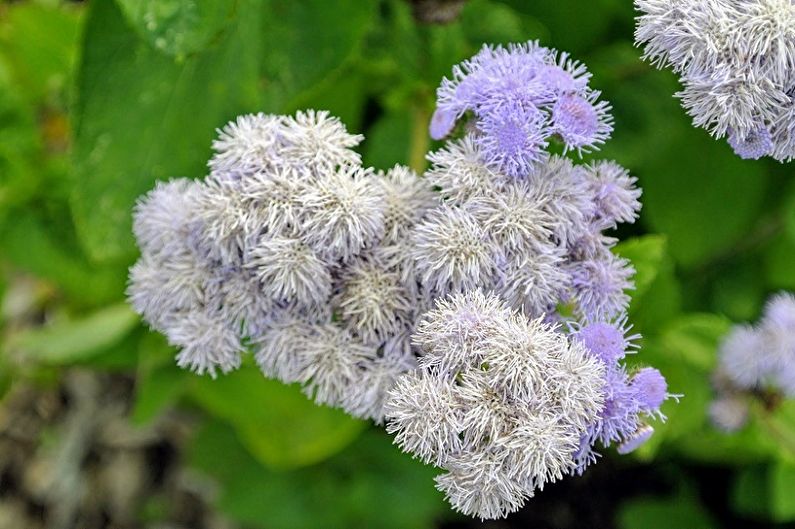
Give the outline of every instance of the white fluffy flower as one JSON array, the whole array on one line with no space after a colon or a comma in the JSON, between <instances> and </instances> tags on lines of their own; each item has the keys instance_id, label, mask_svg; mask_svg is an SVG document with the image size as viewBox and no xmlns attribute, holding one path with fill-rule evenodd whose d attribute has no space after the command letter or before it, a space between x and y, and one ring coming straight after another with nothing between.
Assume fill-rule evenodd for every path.
<instances>
[{"instance_id":1,"label":"white fluffy flower","mask_svg":"<svg viewBox=\"0 0 795 529\"><path fill-rule=\"evenodd\" d=\"M473 197L487 196L507 182L508 178L496 171L486 166L482 159L481 153L473 135L469 134L461 139L448 142L444 148L428 155L428 160L433 164L425 176L430 184L440 188L441 195L454 205L461 205Z\"/></svg>"},{"instance_id":2,"label":"white fluffy flower","mask_svg":"<svg viewBox=\"0 0 795 529\"><path fill-rule=\"evenodd\" d=\"M340 317L349 329L356 334L366 343L381 343L389 336L399 332L408 323L412 310L413 296L402 284L399 272L387 269L376 257L361 257L352 262L343 270L341 283L333 297L332 303Z\"/></svg>"},{"instance_id":3,"label":"white fluffy flower","mask_svg":"<svg viewBox=\"0 0 795 529\"><path fill-rule=\"evenodd\" d=\"M297 380L304 385L304 392L318 403L334 406L340 406L351 388L360 378L360 371L376 358L376 350L372 347L364 344L355 338L346 330L330 324L314 327L314 332L302 341L302 347L298 350L300 370Z\"/></svg>"},{"instance_id":4,"label":"white fluffy flower","mask_svg":"<svg viewBox=\"0 0 795 529\"><path fill-rule=\"evenodd\" d=\"M195 218L195 211L200 195L201 183L185 178L180 178L164 182L158 182L153 189L137 201L133 214L133 231L141 251L153 255L167 255L184 247Z\"/></svg>"},{"instance_id":5,"label":"white fluffy flower","mask_svg":"<svg viewBox=\"0 0 795 529\"><path fill-rule=\"evenodd\" d=\"M399 377L386 406L387 430L395 434L395 442L424 461L436 464L447 472L437 478L437 485L457 511L483 518L497 518L517 510L534 491L572 471L576 466L575 454L587 427L596 421L604 401L604 365L577 342L570 342L567 337L540 320L529 321L523 315L511 310L495 296L473 291L438 302L436 309L424 315L414 336L422 351L418 371Z\"/></svg>"},{"instance_id":6,"label":"white fluffy flower","mask_svg":"<svg viewBox=\"0 0 795 529\"><path fill-rule=\"evenodd\" d=\"M378 175L378 182L382 190L384 201L384 221L385 227L384 244L391 244L399 242L416 223L422 219L426 212L438 204L438 197L426 180L418 177L416 173L404 166L396 165L384 174Z\"/></svg>"},{"instance_id":7,"label":"white fluffy flower","mask_svg":"<svg viewBox=\"0 0 795 529\"><path fill-rule=\"evenodd\" d=\"M255 272L264 290L274 301L296 302L302 306L322 306L331 294L331 277L325 262L318 257L313 250L300 240L280 236L270 237L265 236L255 246L250 248L246 260L248 267Z\"/></svg>"},{"instance_id":8,"label":"white fluffy flower","mask_svg":"<svg viewBox=\"0 0 795 529\"><path fill-rule=\"evenodd\" d=\"M285 117L283 129L284 145L279 154L279 160L299 173L314 175L322 174L334 170L338 165L357 165L361 163L360 155L351 149L362 141L363 136L348 133L345 127L339 119L330 115L327 111L306 110L297 112L295 117Z\"/></svg>"},{"instance_id":9,"label":"white fluffy flower","mask_svg":"<svg viewBox=\"0 0 795 529\"><path fill-rule=\"evenodd\" d=\"M228 123L221 129L217 130L218 138L214 140L212 146L215 153L209 163L210 168L215 172L223 172L231 169L242 170L258 170L264 167L271 167L274 162L280 158L279 151L283 136L284 122L283 116L259 114L253 114L243 115Z\"/></svg>"},{"instance_id":10,"label":"white fluffy flower","mask_svg":"<svg viewBox=\"0 0 795 529\"><path fill-rule=\"evenodd\" d=\"M217 369L225 373L240 367L242 346L236 331L217 319L213 315L201 310L187 312L170 325L166 333L170 344L180 347L181 349L177 356L177 364L181 367L189 368L198 374L210 374L214 379Z\"/></svg>"},{"instance_id":11,"label":"white fluffy flower","mask_svg":"<svg viewBox=\"0 0 795 529\"><path fill-rule=\"evenodd\" d=\"M442 295L452 292L475 288L489 283L494 270L495 258L500 249L492 243L475 216L466 209L454 207L443 204L436 209L429 212L425 221L417 226L412 234L412 253L414 260L414 265L420 279L427 288Z\"/></svg>"},{"instance_id":12,"label":"white fluffy flower","mask_svg":"<svg viewBox=\"0 0 795 529\"><path fill-rule=\"evenodd\" d=\"M683 90L678 94L696 126L704 127L717 137L729 136L729 143L740 157L756 159L768 155L780 161L788 161L795 156L795 149L791 137L795 88L795 5L789 0L635 0L636 8L641 12L635 36L637 44L646 46L644 56L658 66L669 65L681 75Z\"/></svg>"},{"instance_id":13,"label":"white fluffy flower","mask_svg":"<svg viewBox=\"0 0 795 529\"><path fill-rule=\"evenodd\" d=\"M313 182L311 186L307 186L302 196L302 204L306 210L301 229L302 239L320 255L330 261L342 260L346 261L380 240L384 232L384 223L383 198L372 171L355 166L343 166L338 170L327 174Z\"/></svg>"}]
</instances>

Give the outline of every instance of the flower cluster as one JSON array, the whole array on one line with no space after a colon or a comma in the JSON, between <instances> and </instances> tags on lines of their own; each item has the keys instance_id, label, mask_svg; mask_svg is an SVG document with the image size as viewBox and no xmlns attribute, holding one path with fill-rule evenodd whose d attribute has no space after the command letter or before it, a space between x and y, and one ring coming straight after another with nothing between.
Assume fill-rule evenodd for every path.
<instances>
[{"instance_id":1,"label":"flower cluster","mask_svg":"<svg viewBox=\"0 0 795 529\"><path fill-rule=\"evenodd\" d=\"M443 492L456 510L483 518L497 518L519 509L535 491L571 472L576 466L575 457L583 430L596 421L603 404L604 364L587 352L580 341L571 341L554 327L539 319L531 320L511 309L497 297L476 290L438 301L436 308L422 316L413 339L420 350L419 369L400 377L387 402L388 429L403 450L411 452L423 461L441 467L445 472L436 478L437 488Z\"/></svg>"},{"instance_id":2,"label":"flower cluster","mask_svg":"<svg viewBox=\"0 0 795 529\"><path fill-rule=\"evenodd\" d=\"M410 250L419 279L434 299L476 287L495 291L514 308L520 308L531 317L553 314L560 303L571 303L579 317L591 320L608 319L618 316L626 309L634 271L628 261L617 256L609 250L616 241L602 232L622 222L633 222L638 213L640 191L634 186L636 179L616 163L603 161L584 166L573 165L567 158L552 156L526 178L517 179L491 168L483 159L483 153L472 133L460 139L449 141L442 150L428 155L434 166L426 173L427 181L441 190L439 204L412 230Z\"/></svg>"},{"instance_id":3,"label":"flower cluster","mask_svg":"<svg viewBox=\"0 0 795 529\"><path fill-rule=\"evenodd\" d=\"M755 395L763 396L771 391L786 397L795 397L795 295L780 292L768 301L761 319L757 325L737 325L726 336L719 348L719 364L714 377L714 383L718 396L710 406L710 415L715 425L727 431L737 430L745 424L749 410L750 399Z\"/></svg>"},{"instance_id":4,"label":"flower cluster","mask_svg":"<svg viewBox=\"0 0 795 529\"><path fill-rule=\"evenodd\" d=\"M481 149L484 161L491 167L512 177L523 177L547 157L546 147L553 136L561 139L566 149L581 152L591 150L606 140L613 130L609 103L598 100L600 93L589 87L590 75L584 66L564 53L559 54L532 41L524 44L492 47L485 45L475 56L454 67L451 79L445 78L437 91L438 103L429 129L433 139L442 139L452 131L456 122L467 112L474 114L475 141Z\"/></svg>"},{"instance_id":5,"label":"flower cluster","mask_svg":"<svg viewBox=\"0 0 795 529\"><path fill-rule=\"evenodd\" d=\"M623 222L634 222L640 206L636 179L616 163L604 161L579 166L560 156L538 155L518 172L514 166L496 163L484 122L490 110L502 108L528 93L512 82L519 71L538 82L555 77L562 88L565 80L587 79L582 66L561 67L548 59L556 54L532 43L507 49L487 49L454 70L455 82L443 81L431 131L438 136L449 132L466 109L474 112L462 135L428 156L433 165L424 176L439 192L439 203L410 231L408 254L417 279L429 299L445 299L419 325L414 335L420 370L400 377L387 402L389 425L403 449L446 470L436 483L457 510L484 518L500 517L520 507L535 489L565 473L581 473L596 457L595 444L619 444L619 452L628 453L642 444L653 432L648 419L662 417L660 406L669 396L665 380L657 370L649 367L630 374L621 360L635 348L636 335L627 336L626 312L634 271L629 263L610 251L616 240L603 233ZM565 349L589 366L589 377L598 376L599 405L582 415L583 404L568 399L556 385L562 379L579 380L570 364L552 362ZM543 125L522 112L503 115L524 134L542 133ZM543 324L565 320L569 335ZM562 317L559 307L568 306L574 319ZM527 450L532 450L538 462L527 465ZM515 152L535 156L524 145ZM518 431L525 440L514 443ZM534 430L538 440L527 437Z\"/></svg>"},{"instance_id":6,"label":"flower cluster","mask_svg":"<svg viewBox=\"0 0 795 529\"><path fill-rule=\"evenodd\" d=\"M681 76L683 88L678 94L696 126L704 127L717 137L728 136L728 143L740 157L750 160L770 156L780 161L788 161L795 157L795 4L790 0L636 0L635 5L641 13L636 32L636 43L645 46L645 57L658 66L668 65Z\"/></svg>"},{"instance_id":7,"label":"flower cluster","mask_svg":"<svg viewBox=\"0 0 795 529\"><path fill-rule=\"evenodd\" d=\"M357 416L382 421L382 399L395 376L415 366L408 338L420 304L418 291L407 274L398 246L423 212L435 205L435 194L411 170L398 166L383 174L361 167L359 155L351 149L361 141L361 136L348 134L341 123L326 113L309 111L292 117L259 114L243 116L224 127L214 144L209 176L202 181L179 179L159 184L137 203L133 228L143 255L130 272L129 299L146 321L181 349L177 363L200 373L228 372L241 364L241 350L251 349L264 374L288 383L299 382L318 403L340 406Z\"/></svg>"},{"instance_id":8,"label":"flower cluster","mask_svg":"<svg viewBox=\"0 0 795 529\"><path fill-rule=\"evenodd\" d=\"M458 510L485 518L500 517L520 507L535 490L567 473L582 472L595 458L594 445L617 443L622 454L640 445L653 432L647 423L669 395L661 373L648 367L630 375L621 360L635 347L625 320L634 269L611 250L617 240L604 233L623 222L634 222L640 208L636 179L613 161L581 165L536 149L535 139L558 135L568 149L585 150L605 139L611 130L608 108L591 89L583 66L534 43L506 48L487 48L454 70L454 81L444 81L432 127L435 136L446 136L469 109L473 118L462 134L427 156L433 165L422 178L400 165L384 173L363 167L354 147L362 140L325 112L303 111L293 116L243 115L218 132L208 176L200 181L178 179L159 184L137 203L133 225L142 256L130 271L129 299L137 311L179 349L178 365L213 376L239 367L243 351L250 351L265 376L300 385L319 404L341 407L353 416L388 422L402 448L447 471L436 482Z\"/></svg>"},{"instance_id":9,"label":"flower cluster","mask_svg":"<svg viewBox=\"0 0 795 529\"><path fill-rule=\"evenodd\" d=\"M596 421L589 425L580 442L580 447L575 455L576 465L575 472L580 474L598 457L593 447L597 441L606 447L619 442L617 451L622 454L632 452L648 440L654 431L648 420L655 418L666 419L659 409L666 399L675 395L669 394L666 380L657 369L650 367L641 368L630 375L621 360L637 348L635 341L641 337L637 334L629 335L631 328L624 317L611 323L603 322L589 323L583 326L574 325L572 329L572 339L583 344L588 352L603 363L605 371L604 386L605 399Z\"/></svg>"}]
</instances>

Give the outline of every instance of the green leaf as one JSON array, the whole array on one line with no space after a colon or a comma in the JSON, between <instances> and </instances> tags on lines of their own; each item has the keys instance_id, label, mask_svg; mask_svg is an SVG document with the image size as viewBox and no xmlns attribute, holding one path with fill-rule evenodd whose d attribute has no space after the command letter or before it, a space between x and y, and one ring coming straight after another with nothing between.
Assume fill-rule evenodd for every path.
<instances>
[{"instance_id":1,"label":"green leaf","mask_svg":"<svg viewBox=\"0 0 795 529\"><path fill-rule=\"evenodd\" d=\"M666 255L666 240L664 236L658 235L648 235L629 239L619 243L613 251L620 256L630 260L636 271L634 278L635 288L632 294L634 303L640 300L657 277Z\"/></svg>"},{"instance_id":2,"label":"green leaf","mask_svg":"<svg viewBox=\"0 0 795 529\"><path fill-rule=\"evenodd\" d=\"M789 463L778 462L763 466L758 465L743 469L737 476L732 489L732 502L735 510L740 514L757 519L774 521L780 523L795 520L795 497L792 492L795 488L795 466Z\"/></svg>"},{"instance_id":3,"label":"green leaf","mask_svg":"<svg viewBox=\"0 0 795 529\"><path fill-rule=\"evenodd\" d=\"M164 337L156 333L149 333L141 341L140 345L138 369L136 378L135 399L132 416L133 423L140 425L148 423L158 416L162 411L177 401L179 397L187 391L191 379L194 375L188 371L180 368L176 365L174 349L168 345Z\"/></svg>"},{"instance_id":4,"label":"green leaf","mask_svg":"<svg viewBox=\"0 0 795 529\"><path fill-rule=\"evenodd\" d=\"M449 508L433 485L433 477L438 471L401 453L384 433L371 430L366 432L342 452L317 465L288 471L277 471L263 466L244 450L231 431L219 423L210 423L199 432L191 444L189 459L195 467L219 481L221 492L218 503L223 512L246 526L261 528L302 529L308 527L322 527L328 529L348 529L352 527L378 527L384 529L426 529L433 526L443 513L449 513Z\"/></svg>"},{"instance_id":5,"label":"green leaf","mask_svg":"<svg viewBox=\"0 0 795 529\"><path fill-rule=\"evenodd\" d=\"M764 262L766 283L770 289L786 289L795 290L795 268L792 263L795 263L795 241L784 235L780 235L773 240L766 252Z\"/></svg>"},{"instance_id":6,"label":"green leaf","mask_svg":"<svg viewBox=\"0 0 795 529\"><path fill-rule=\"evenodd\" d=\"M783 212L786 232L789 237L791 242L795 243L795 185L793 185L784 205L784 214Z\"/></svg>"},{"instance_id":7,"label":"green leaf","mask_svg":"<svg viewBox=\"0 0 795 529\"><path fill-rule=\"evenodd\" d=\"M460 16L461 24L468 39L476 45L483 43L506 45L512 43L524 42L530 38L536 38L546 32L546 28L535 18L518 12L507 5L489 0L469 0L465 5Z\"/></svg>"},{"instance_id":8,"label":"green leaf","mask_svg":"<svg viewBox=\"0 0 795 529\"><path fill-rule=\"evenodd\" d=\"M313 464L338 452L356 438L365 426L364 422L353 419L339 410L316 405L300 392L298 386L288 386L274 380L266 379L255 367L247 366L239 370L214 380L206 377L195 377L190 392L191 397L209 412L233 425L240 439L253 455L266 465L276 468L288 468Z\"/></svg>"},{"instance_id":9,"label":"green leaf","mask_svg":"<svg viewBox=\"0 0 795 529\"><path fill-rule=\"evenodd\" d=\"M767 179L761 163L744 161L735 155L723 140L715 140L704 131L691 128L678 129L670 143L653 149L658 154L651 159L642 179L645 215L653 229L667 235L672 255L684 266L693 267L705 263L712 257L729 249L747 233L760 209L767 185Z\"/></svg>"},{"instance_id":10,"label":"green leaf","mask_svg":"<svg viewBox=\"0 0 795 529\"><path fill-rule=\"evenodd\" d=\"M151 45L164 53L175 56L182 56L204 50L232 20L237 1L231 0L131 0L116 0L130 25Z\"/></svg>"},{"instance_id":11,"label":"green leaf","mask_svg":"<svg viewBox=\"0 0 795 529\"><path fill-rule=\"evenodd\" d=\"M402 112L397 112L384 114L367 132L363 147L364 154L363 161L366 165L386 169L398 163L403 164L408 163L410 146L409 141L411 134L412 126L410 110L406 109Z\"/></svg>"},{"instance_id":12,"label":"green leaf","mask_svg":"<svg viewBox=\"0 0 795 529\"><path fill-rule=\"evenodd\" d=\"M718 345L731 327L731 321L724 317L713 314L696 314L685 315L671 323L662 336L662 344L671 351L681 355L682 359L692 366L707 372L712 370L716 362L716 353Z\"/></svg>"},{"instance_id":13,"label":"green leaf","mask_svg":"<svg viewBox=\"0 0 795 529\"><path fill-rule=\"evenodd\" d=\"M795 520L795 492L795 465L779 462L772 467L771 478L771 504L773 517L776 521L781 522Z\"/></svg>"},{"instance_id":14,"label":"green leaf","mask_svg":"<svg viewBox=\"0 0 795 529\"><path fill-rule=\"evenodd\" d=\"M70 78L77 51L77 43L82 10L76 6L52 5L36 2L26 2L3 6L3 18L0 22L0 54L6 57L11 65L17 81L22 88L21 95L31 101L53 97L65 86Z\"/></svg>"},{"instance_id":15,"label":"green leaf","mask_svg":"<svg viewBox=\"0 0 795 529\"><path fill-rule=\"evenodd\" d=\"M126 303L120 303L100 310L79 319L59 321L43 327L27 330L10 338L8 348L34 361L52 364L67 364L86 359L103 351L118 343L138 325L138 317Z\"/></svg>"},{"instance_id":16,"label":"green leaf","mask_svg":"<svg viewBox=\"0 0 795 529\"><path fill-rule=\"evenodd\" d=\"M156 180L178 176L203 176L214 130L239 113L258 109L258 45L261 34L257 5L241 0L237 20L206 52L178 61L159 53L137 38L112 0L99 0L91 4L84 37L82 63L78 79L77 118L74 154L77 176L72 197L72 207L79 234L91 257L98 260L123 259L129 261L135 254L131 226L131 209L137 197L151 188Z\"/></svg>"},{"instance_id":17,"label":"green leaf","mask_svg":"<svg viewBox=\"0 0 795 529\"><path fill-rule=\"evenodd\" d=\"M126 269L122 267L95 267L85 261L76 248L70 248L64 238L59 236L52 227L45 228L44 223L28 210L20 213L0 233L0 248L5 259L22 269L55 282L59 286L76 302L90 305L118 300L123 294L126 280Z\"/></svg>"},{"instance_id":18,"label":"green leaf","mask_svg":"<svg viewBox=\"0 0 795 529\"><path fill-rule=\"evenodd\" d=\"M261 48L269 108L293 107L302 94L318 83L325 80L360 55L362 42L375 17L377 3L373 0L338 0L334 2L323 0L306 0L299 2L288 0L269 0L265 5L263 25Z\"/></svg>"}]
</instances>

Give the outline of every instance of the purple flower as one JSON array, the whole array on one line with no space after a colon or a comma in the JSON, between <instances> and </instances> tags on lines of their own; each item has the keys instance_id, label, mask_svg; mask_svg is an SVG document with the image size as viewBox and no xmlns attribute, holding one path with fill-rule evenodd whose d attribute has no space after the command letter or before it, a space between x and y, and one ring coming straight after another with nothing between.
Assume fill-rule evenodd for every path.
<instances>
[{"instance_id":1,"label":"purple flower","mask_svg":"<svg viewBox=\"0 0 795 529\"><path fill-rule=\"evenodd\" d=\"M579 152L590 149L603 142L609 137L613 130L609 104L605 102L594 103L590 100L576 94L564 94L557 101L552 110L552 122L553 130L562 138L567 150L575 150Z\"/></svg>"},{"instance_id":2,"label":"purple flower","mask_svg":"<svg viewBox=\"0 0 795 529\"><path fill-rule=\"evenodd\" d=\"M635 398L637 401L641 410L648 413L659 413L660 407L667 397L667 382L658 369L647 367L638 371L633 377L631 383Z\"/></svg>"},{"instance_id":3,"label":"purple flower","mask_svg":"<svg viewBox=\"0 0 795 529\"><path fill-rule=\"evenodd\" d=\"M649 440L655 430L649 425L643 425L626 440L620 444L617 450L618 453L624 455L632 452Z\"/></svg>"},{"instance_id":4,"label":"purple flower","mask_svg":"<svg viewBox=\"0 0 795 529\"><path fill-rule=\"evenodd\" d=\"M477 142L482 151L483 161L510 176L517 178L526 176L535 164L546 158L546 152L548 131L545 125L545 115L535 107L525 108L513 102L484 116L479 125L483 135L478 138Z\"/></svg>"},{"instance_id":5,"label":"purple flower","mask_svg":"<svg viewBox=\"0 0 795 529\"><path fill-rule=\"evenodd\" d=\"M437 108L434 112L431 119L429 130L431 138L437 140L441 140L451 132L455 125L457 117L454 112L441 108Z\"/></svg>"},{"instance_id":6,"label":"purple flower","mask_svg":"<svg viewBox=\"0 0 795 529\"><path fill-rule=\"evenodd\" d=\"M728 142L736 154L743 159L750 159L757 160L772 153L774 147L771 134L767 127L759 124L756 128L750 131L743 136L739 135L733 130L729 132Z\"/></svg>"},{"instance_id":7,"label":"purple flower","mask_svg":"<svg viewBox=\"0 0 795 529\"><path fill-rule=\"evenodd\" d=\"M613 317L624 311L627 307L629 302L629 295L624 291L635 287L630 278L634 273L634 269L628 261L609 252L605 252L605 256L598 258L572 263L572 281L574 301L580 313L589 321Z\"/></svg>"},{"instance_id":8,"label":"purple flower","mask_svg":"<svg viewBox=\"0 0 795 529\"><path fill-rule=\"evenodd\" d=\"M626 316L613 323L599 322L587 324L574 333L574 337L579 340L596 356L609 365L615 363L626 355L628 349L636 347L632 341L641 336L637 335L626 336L631 328L626 322Z\"/></svg>"},{"instance_id":9,"label":"purple flower","mask_svg":"<svg viewBox=\"0 0 795 529\"><path fill-rule=\"evenodd\" d=\"M524 44L493 48L486 46L475 56L454 67L452 78L444 78L437 92L437 108L430 125L430 135L440 140L453 129L455 122L468 111L473 114L477 133L482 135L484 161L511 176L524 177L545 158L548 137L556 133L564 140L566 150L586 151L605 141L613 130L609 103L597 101L600 93L589 88L590 75L582 64L569 58L568 54L555 52L532 41Z\"/></svg>"}]
</instances>

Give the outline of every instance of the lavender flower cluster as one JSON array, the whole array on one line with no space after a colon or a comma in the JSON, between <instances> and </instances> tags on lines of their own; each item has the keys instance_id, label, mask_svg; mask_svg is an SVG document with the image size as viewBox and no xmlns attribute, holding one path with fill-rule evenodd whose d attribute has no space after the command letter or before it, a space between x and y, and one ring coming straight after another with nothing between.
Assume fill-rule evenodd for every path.
<instances>
[{"instance_id":1,"label":"lavender flower cluster","mask_svg":"<svg viewBox=\"0 0 795 529\"><path fill-rule=\"evenodd\" d=\"M486 45L473 57L454 67L451 79L445 78L437 92L437 108L432 118L430 132L433 139L442 139L452 131L456 122L468 111L475 116L474 126L479 130L475 141L482 150L483 160L491 167L511 177L524 177L538 164L546 160L549 141L553 135L563 141L565 150L588 151L603 143L613 131L609 103L598 100L601 93L589 87L590 76L585 66L563 54L532 41L524 44L492 47Z\"/></svg>"},{"instance_id":2,"label":"lavender flower cluster","mask_svg":"<svg viewBox=\"0 0 795 529\"><path fill-rule=\"evenodd\" d=\"M423 461L440 467L446 471L436 478L437 485L456 510L483 518L497 518L518 509L536 490L572 471L582 432L597 420L604 403L604 365L578 341L571 341L554 327L539 319L529 320L494 295L475 290L438 301L436 309L424 314L413 337L420 350L419 369L399 378L387 404L388 429L403 450L411 452Z\"/></svg>"},{"instance_id":3,"label":"lavender flower cluster","mask_svg":"<svg viewBox=\"0 0 795 529\"><path fill-rule=\"evenodd\" d=\"M711 404L709 412L714 424L725 431L739 430L747 421L751 398L771 391L788 398L795 397L795 295L788 293L779 293L770 298L766 305L762 318L757 325L736 325L723 340L718 351L719 363L714 376L714 383L718 396Z\"/></svg>"},{"instance_id":4,"label":"lavender flower cluster","mask_svg":"<svg viewBox=\"0 0 795 529\"><path fill-rule=\"evenodd\" d=\"M226 372L241 366L241 351L250 349L264 374L289 383L298 382L317 403L343 407L355 416L382 421L382 400L395 375L415 367L410 342L411 326L423 304L403 267L401 242L411 228L435 202L435 196L425 182L400 165L383 174L361 166L359 155L352 150L363 137L349 134L341 123L324 112L307 111L292 117L259 114L243 116L225 126L214 143L209 176L202 181L179 179L159 184L138 203L134 216L134 231L143 255L130 271L129 299L135 308L153 328L165 333L171 344L180 348L177 363L200 374Z\"/></svg>"},{"instance_id":5,"label":"lavender flower cluster","mask_svg":"<svg viewBox=\"0 0 795 529\"><path fill-rule=\"evenodd\" d=\"M768 155L779 161L788 161L795 157L795 4L790 0L636 0L635 4L640 13L636 33L636 44L645 46L645 57L658 66L668 65L681 76L683 88L677 95L692 118L694 125L705 128L716 137L728 136L729 144L739 156L745 159L758 159Z\"/></svg>"},{"instance_id":6,"label":"lavender flower cluster","mask_svg":"<svg viewBox=\"0 0 795 529\"><path fill-rule=\"evenodd\" d=\"M519 508L537 489L567 473L582 472L595 458L594 444L619 443L619 452L632 451L652 434L648 424L668 396L665 379L651 367L629 374L621 359L635 348L626 317L633 267L610 250L616 241L604 233L621 222L634 222L640 206L636 179L613 161L581 165L519 144L510 156L494 154L508 144L488 140L490 126L505 120L507 135L519 140L554 130L571 149L586 149L608 137L610 120L605 103L596 103L584 67L531 42L508 50L487 48L454 70L455 81L443 83L432 132L447 118L446 134L467 109L474 114L463 135L428 156L433 165L422 178L400 165L384 173L363 167L354 147L362 140L325 112L300 112L294 117L258 114L239 117L218 133L209 174L202 182L180 179L158 184L136 207L133 227L143 255L130 272L129 299L142 317L180 349L178 363L201 374L234 370L249 349L265 376L298 383L319 404L341 407L352 415L385 423L403 449L447 471L436 482L457 510L484 518L500 517ZM452 111L447 93L474 94L465 107ZM547 116L536 120L533 109Z\"/></svg>"}]
</instances>

